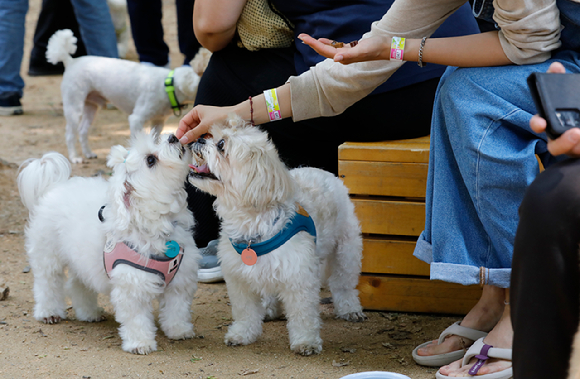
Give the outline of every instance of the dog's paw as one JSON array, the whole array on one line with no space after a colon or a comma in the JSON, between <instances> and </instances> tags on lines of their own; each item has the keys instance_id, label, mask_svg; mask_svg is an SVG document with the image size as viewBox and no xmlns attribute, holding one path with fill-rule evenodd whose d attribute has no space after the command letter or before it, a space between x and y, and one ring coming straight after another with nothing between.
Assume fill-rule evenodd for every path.
<instances>
[{"instance_id":1,"label":"dog's paw","mask_svg":"<svg viewBox=\"0 0 580 379\"><path fill-rule=\"evenodd\" d=\"M301 355L306 356L312 355L315 354L319 354L322 350L322 345L321 343L319 344L299 344L291 346L292 351Z\"/></svg>"},{"instance_id":2,"label":"dog's paw","mask_svg":"<svg viewBox=\"0 0 580 379\"><path fill-rule=\"evenodd\" d=\"M369 319L368 318L362 311L358 312L352 312L341 315L337 315L337 318L340 318L350 322L362 322Z\"/></svg>"},{"instance_id":3,"label":"dog's paw","mask_svg":"<svg viewBox=\"0 0 580 379\"><path fill-rule=\"evenodd\" d=\"M91 152L91 153L84 154L86 155L84 156L88 159L95 159L97 158L97 154Z\"/></svg>"},{"instance_id":4,"label":"dog's paw","mask_svg":"<svg viewBox=\"0 0 580 379\"><path fill-rule=\"evenodd\" d=\"M156 342L154 341L151 343L147 343L139 344L123 342L122 349L125 351L133 354L146 355L153 352L157 350L156 347Z\"/></svg>"},{"instance_id":5,"label":"dog's paw","mask_svg":"<svg viewBox=\"0 0 580 379\"><path fill-rule=\"evenodd\" d=\"M177 325L170 328L163 328L164 332L167 338L174 340L182 340L194 338L195 334L193 330L193 325L190 323L181 325Z\"/></svg>"},{"instance_id":6,"label":"dog's paw","mask_svg":"<svg viewBox=\"0 0 580 379\"><path fill-rule=\"evenodd\" d=\"M250 335L241 331L236 330L237 328L230 327L228 331L225 336L225 341L224 339L225 344L229 346L246 345L253 343L257 338Z\"/></svg>"},{"instance_id":7,"label":"dog's paw","mask_svg":"<svg viewBox=\"0 0 580 379\"><path fill-rule=\"evenodd\" d=\"M89 311L77 308L75 308L75 316L78 321L91 322L101 322L107 320L106 316L103 315L104 309L100 307Z\"/></svg>"},{"instance_id":8,"label":"dog's paw","mask_svg":"<svg viewBox=\"0 0 580 379\"><path fill-rule=\"evenodd\" d=\"M59 316L50 316L46 317L43 317L43 319L42 321L46 324L56 324L60 322L61 321L61 317Z\"/></svg>"},{"instance_id":9,"label":"dog's paw","mask_svg":"<svg viewBox=\"0 0 580 379\"><path fill-rule=\"evenodd\" d=\"M107 320L107 317L104 315L100 315L98 316L90 317L83 319L78 318L78 316L77 315L77 320L81 321L90 322L102 322Z\"/></svg>"},{"instance_id":10,"label":"dog's paw","mask_svg":"<svg viewBox=\"0 0 580 379\"><path fill-rule=\"evenodd\" d=\"M70 157L70 161L74 164L82 164L83 162L83 161L82 157Z\"/></svg>"},{"instance_id":11,"label":"dog's paw","mask_svg":"<svg viewBox=\"0 0 580 379\"><path fill-rule=\"evenodd\" d=\"M269 308L265 310L264 321L284 320L285 318L284 314L280 313L277 309L271 309Z\"/></svg>"}]
</instances>

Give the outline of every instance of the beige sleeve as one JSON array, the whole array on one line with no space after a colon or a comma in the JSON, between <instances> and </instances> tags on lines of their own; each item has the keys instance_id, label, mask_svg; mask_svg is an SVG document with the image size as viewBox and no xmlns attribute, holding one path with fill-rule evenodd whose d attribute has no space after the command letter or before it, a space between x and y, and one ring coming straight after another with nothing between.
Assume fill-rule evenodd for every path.
<instances>
[{"instance_id":1,"label":"beige sleeve","mask_svg":"<svg viewBox=\"0 0 580 379\"><path fill-rule=\"evenodd\" d=\"M377 87L386 81L402 64L401 62L381 61L364 62L345 65L326 59L299 76L294 76L290 78L293 119L297 121L323 116L333 116L341 113L353 104L368 95ZM366 38L373 36L385 36L389 40L393 35L408 38L420 38L431 35L444 21L451 14L464 4L466 0L397 0L381 20L372 24L371 31L362 37Z\"/></svg>"},{"instance_id":2,"label":"beige sleeve","mask_svg":"<svg viewBox=\"0 0 580 379\"><path fill-rule=\"evenodd\" d=\"M499 36L500 42L505 53L512 62L519 65L524 64L530 64L542 62L550 58L552 50L557 49L560 45L560 14L556 4L556 0L494 0L494 19L500 28Z\"/></svg>"}]
</instances>

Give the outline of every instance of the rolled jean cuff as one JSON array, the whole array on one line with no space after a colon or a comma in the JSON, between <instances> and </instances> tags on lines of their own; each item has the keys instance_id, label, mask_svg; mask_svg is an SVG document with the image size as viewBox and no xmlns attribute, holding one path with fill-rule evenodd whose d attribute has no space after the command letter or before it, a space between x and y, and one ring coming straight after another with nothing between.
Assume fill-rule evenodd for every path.
<instances>
[{"instance_id":1,"label":"rolled jean cuff","mask_svg":"<svg viewBox=\"0 0 580 379\"><path fill-rule=\"evenodd\" d=\"M502 288L510 288L511 268L484 268L463 264L433 262L432 255L432 244L426 241L422 233L419 237L414 252L414 256L422 260L430 265L430 280L438 280L465 285L480 285L483 277L485 284L491 285Z\"/></svg>"}]
</instances>

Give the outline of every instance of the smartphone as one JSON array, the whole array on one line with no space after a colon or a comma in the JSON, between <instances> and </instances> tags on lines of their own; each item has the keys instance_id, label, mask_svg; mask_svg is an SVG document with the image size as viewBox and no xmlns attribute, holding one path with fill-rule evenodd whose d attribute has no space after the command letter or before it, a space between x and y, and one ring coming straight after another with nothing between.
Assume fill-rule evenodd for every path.
<instances>
[{"instance_id":1,"label":"smartphone","mask_svg":"<svg viewBox=\"0 0 580 379\"><path fill-rule=\"evenodd\" d=\"M533 99L537 109L537 113L547 121L546 134L552 139L556 139L567 130L575 127L580 128L580 74L533 73L526 79Z\"/></svg>"}]
</instances>

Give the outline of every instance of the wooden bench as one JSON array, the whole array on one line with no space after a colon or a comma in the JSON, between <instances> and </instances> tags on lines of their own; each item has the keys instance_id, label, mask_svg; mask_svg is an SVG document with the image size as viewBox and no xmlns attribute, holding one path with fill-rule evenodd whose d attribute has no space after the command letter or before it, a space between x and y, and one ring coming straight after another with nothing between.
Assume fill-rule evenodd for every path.
<instances>
[{"instance_id":1,"label":"wooden bench","mask_svg":"<svg viewBox=\"0 0 580 379\"><path fill-rule=\"evenodd\" d=\"M362 273L358 287L362 304L365 309L413 312L424 312L454 314L465 314L474 306L481 294L480 286L465 286L439 281L429 281L429 265L412 256L417 238L424 228L425 214L425 198L429 153L429 136L416 139L367 143L346 142L339 147L339 176L349 189L363 231L363 250Z\"/></svg>"}]
</instances>

